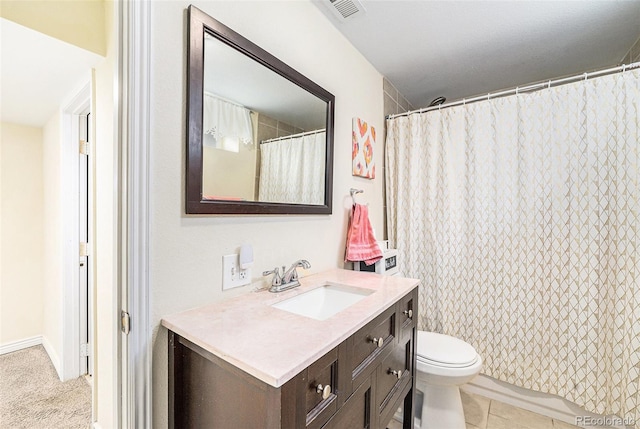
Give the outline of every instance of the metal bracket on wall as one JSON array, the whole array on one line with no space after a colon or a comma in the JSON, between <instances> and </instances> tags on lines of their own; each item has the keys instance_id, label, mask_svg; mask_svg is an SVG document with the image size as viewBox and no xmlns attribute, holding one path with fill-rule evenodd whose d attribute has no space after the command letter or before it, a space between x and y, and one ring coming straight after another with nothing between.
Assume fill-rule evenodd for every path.
<instances>
[{"instance_id":1,"label":"metal bracket on wall","mask_svg":"<svg viewBox=\"0 0 640 429\"><path fill-rule=\"evenodd\" d=\"M123 310L121 312L121 324L120 328L122 332L126 335L128 335L130 331L130 317L129 313Z\"/></svg>"}]
</instances>

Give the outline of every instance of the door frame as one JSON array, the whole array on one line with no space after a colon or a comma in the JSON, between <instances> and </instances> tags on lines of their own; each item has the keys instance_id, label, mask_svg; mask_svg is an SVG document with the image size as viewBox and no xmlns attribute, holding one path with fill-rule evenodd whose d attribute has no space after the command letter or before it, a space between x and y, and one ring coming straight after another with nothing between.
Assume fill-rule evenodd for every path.
<instances>
[{"instance_id":1,"label":"door frame","mask_svg":"<svg viewBox=\"0 0 640 429\"><path fill-rule=\"evenodd\" d=\"M91 249L94 235L93 209L94 205L93 171L93 151L89 148L92 140L91 109L89 108L81 113L78 124L80 129L79 137L86 142L85 151L79 151L78 156L79 177L78 179L79 203L78 207L79 211L78 226L82 226L82 217L86 217L86 230L87 256L78 255L80 264L85 263L85 269L86 283L83 290L82 278L79 278L79 309L80 313L79 324L80 345L87 344L87 356L83 356L82 347L78 350L80 362L80 375L93 375L93 329L94 325L93 292L93 273L96 259ZM86 204L84 211L80 204ZM79 232L79 241L83 234ZM85 192L84 199L80 196ZM82 187L87 187L83 191Z\"/></svg>"},{"instance_id":2,"label":"door frame","mask_svg":"<svg viewBox=\"0 0 640 429\"><path fill-rule=\"evenodd\" d=\"M78 377L80 373L80 300L78 263L79 249L79 168L78 164L80 119L81 115L91 109L91 84L89 80L64 103L61 114L62 149L61 164L61 185L62 190L61 197L62 216L63 258L62 276L63 280L62 317L62 347L61 378L64 381ZM92 204L89 204L89 228L92 229L93 221ZM89 264L89 280L91 280L94 267ZM89 165L89 180L91 181L92 170ZM93 246L89 240L89 249Z\"/></svg>"},{"instance_id":3,"label":"door frame","mask_svg":"<svg viewBox=\"0 0 640 429\"><path fill-rule=\"evenodd\" d=\"M122 428L152 429L152 404L151 363L153 346L150 322L149 263L149 195L150 111L150 74L151 1L118 2L119 57L118 62L119 89L118 127L121 144L121 157L119 174L121 178L121 232L122 267L119 273L121 284L121 309L130 315L131 329L128 335L121 335L121 362L120 381L122 403L121 424Z\"/></svg>"}]
</instances>

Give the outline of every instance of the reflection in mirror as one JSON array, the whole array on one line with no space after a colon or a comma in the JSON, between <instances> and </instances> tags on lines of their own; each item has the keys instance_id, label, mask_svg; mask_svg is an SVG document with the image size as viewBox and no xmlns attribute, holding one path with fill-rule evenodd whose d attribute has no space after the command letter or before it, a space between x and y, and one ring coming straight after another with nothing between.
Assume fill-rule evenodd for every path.
<instances>
[{"instance_id":1,"label":"reflection in mirror","mask_svg":"<svg viewBox=\"0 0 640 429\"><path fill-rule=\"evenodd\" d=\"M202 130L202 199L213 201L252 201L320 205L325 202L325 167L327 140L325 129L327 122L327 102L319 98L251 58L205 32L204 45L203 107Z\"/></svg>"},{"instance_id":2,"label":"reflection in mirror","mask_svg":"<svg viewBox=\"0 0 640 429\"><path fill-rule=\"evenodd\" d=\"M324 129L305 133L300 133L285 137L261 141L260 150L259 200L263 201L300 203L311 204L322 204L324 197L324 180L325 148L326 134Z\"/></svg>"}]
</instances>

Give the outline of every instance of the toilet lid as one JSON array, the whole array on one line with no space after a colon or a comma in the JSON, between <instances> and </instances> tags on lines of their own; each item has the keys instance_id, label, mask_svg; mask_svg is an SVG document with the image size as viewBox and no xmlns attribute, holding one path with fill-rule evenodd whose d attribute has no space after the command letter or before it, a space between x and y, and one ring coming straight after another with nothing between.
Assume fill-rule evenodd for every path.
<instances>
[{"instance_id":1,"label":"toilet lid","mask_svg":"<svg viewBox=\"0 0 640 429\"><path fill-rule=\"evenodd\" d=\"M446 335L430 332L419 331L417 343L417 359L424 361L430 361L443 366L468 366L476 362L478 356L476 350L469 344L459 339Z\"/></svg>"}]
</instances>

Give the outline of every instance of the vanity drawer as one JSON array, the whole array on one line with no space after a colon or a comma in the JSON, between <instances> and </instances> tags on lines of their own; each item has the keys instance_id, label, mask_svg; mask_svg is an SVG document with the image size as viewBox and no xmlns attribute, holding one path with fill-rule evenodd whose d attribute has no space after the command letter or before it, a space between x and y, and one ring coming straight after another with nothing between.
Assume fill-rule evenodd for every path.
<instances>
[{"instance_id":1,"label":"vanity drawer","mask_svg":"<svg viewBox=\"0 0 640 429\"><path fill-rule=\"evenodd\" d=\"M403 339L412 335L412 329L416 326L418 294L417 288L397 302L397 316L398 324L400 329L399 338Z\"/></svg>"},{"instance_id":2,"label":"vanity drawer","mask_svg":"<svg viewBox=\"0 0 640 429\"><path fill-rule=\"evenodd\" d=\"M376 394L378 411L382 415L388 404L396 402L393 399L397 394L412 377L412 344L412 340L408 339L406 342L402 341L387 355L378 367L376 379Z\"/></svg>"},{"instance_id":3,"label":"vanity drawer","mask_svg":"<svg viewBox=\"0 0 640 429\"><path fill-rule=\"evenodd\" d=\"M396 327L396 308L395 306L388 309L355 333L349 340L348 344L350 361L349 362L349 368L352 378L352 388L357 388L362 381L372 372L377 364L395 343Z\"/></svg>"}]
</instances>

